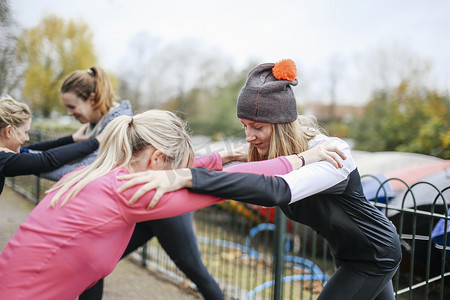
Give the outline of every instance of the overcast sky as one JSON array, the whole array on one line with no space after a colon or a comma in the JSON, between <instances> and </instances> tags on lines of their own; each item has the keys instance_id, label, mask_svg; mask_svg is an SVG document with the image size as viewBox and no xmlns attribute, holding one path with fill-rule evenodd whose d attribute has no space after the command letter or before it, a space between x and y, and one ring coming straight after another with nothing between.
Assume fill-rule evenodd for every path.
<instances>
[{"instance_id":1,"label":"overcast sky","mask_svg":"<svg viewBox=\"0 0 450 300\"><path fill-rule=\"evenodd\" d=\"M47 14L53 13L64 18L81 18L89 24L94 34L94 41L102 64L117 70L121 68L120 64L127 52L130 40L140 32L145 32L168 43L182 39L193 38L231 58L235 67L241 67L252 58L260 62L275 62L283 58L293 58L306 77L324 81L322 77L313 77L314 73L325 72L333 56L345 62L386 47L391 48L397 45L415 55L432 63L433 80L437 87L448 90L450 83L450 1L444 0L431 1L415 0L352 0L317 0L313 1L299 0L229 0L225 1L205 0L80 0L73 1L58 0L12 0L13 17L24 27L34 26ZM357 88L349 80L341 87L344 97L352 97L348 90Z\"/></svg>"}]
</instances>

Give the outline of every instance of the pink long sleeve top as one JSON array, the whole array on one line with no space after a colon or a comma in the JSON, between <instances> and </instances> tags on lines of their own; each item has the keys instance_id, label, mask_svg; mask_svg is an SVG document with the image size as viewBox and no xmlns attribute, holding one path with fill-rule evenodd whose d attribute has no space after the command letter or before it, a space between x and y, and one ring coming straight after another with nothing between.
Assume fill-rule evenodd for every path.
<instances>
[{"instance_id":1,"label":"pink long sleeve top","mask_svg":"<svg viewBox=\"0 0 450 300\"><path fill-rule=\"evenodd\" d=\"M86 289L112 272L119 261L128 243L137 222L172 217L212 205L224 199L211 196L192 193L185 189L170 193L164 195L153 209L147 211L146 207L155 191L148 192L137 203L130 205L127 200L141 187L137 185L120 194L115 191L124 183L115 177L129 173L125 168L119 168L91 182L73 199L63 206L49 207L49 203L56 191L49 194L39 203L9 242L0 256L0 299L75 299ZM258 173L268 175L284 174L292 170L290 163L283 157L271 161L241 164L234 166L228 171ZM215 170L222 169L221 159L218 153L196 160L195 167L202 166Z\"/></svg>"}]
</instances>

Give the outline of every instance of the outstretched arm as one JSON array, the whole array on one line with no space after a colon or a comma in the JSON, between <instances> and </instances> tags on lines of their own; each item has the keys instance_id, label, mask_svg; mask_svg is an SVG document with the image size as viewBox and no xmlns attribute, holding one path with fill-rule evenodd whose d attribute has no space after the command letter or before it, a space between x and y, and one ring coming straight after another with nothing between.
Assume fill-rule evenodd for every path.
<instances>
[{"instance_id":1,"label":"outstretched arm","mask_svg":"<svg viewBox=\"0 0 450 300\"><path fill-rule=\"evenodd\" d=\"M227 169L225 172L213 171L202 168L191 169L192 175L192 186L191 191L196 193L207 194L222 198L235 200L243 202L265 206L278 206L289 203L291 196L289 185L280 177L276 177L247 173L229 173Z\"/></svg>"},{"instance_id":2,"label":"outstretched arm","mask_svg":"<svg viewBox=\"0 0 450 300\"><path fill-rule=\"evenodd\" d=\"M322 154L318 155L319 151L315 151L313 148L303 153L304 157L306 163L313 162L302 167L287 173L277 173L283 180L290 193L290 197L289 201L282 197L277 198L277 194L272 194L264 200L261 200L259 204L266 206L277 206L292 203L306 198L319 193L336 194L342 193L347 186L348 178L349 174L356 168L356 166L351 156L350 149L345 141L335 138L327 138L322 140L322 146L321 151L328 147L339 147L343 153L341 156L347 158L342 162L335 161L339 163L338 169L328 162L320 160ZM194 192L210 194L216 196L224 197L236 200L247 202L251 196L249 193L259 193L255 189L264 188L256 185L260 180L251 175L239 174L218 174L204 170L200 171L192 168L192 178L190 182L185 181L185 186L190 186ZM261 169L253 169L239 168L239 166L235 166L225 170L225 172L246 172L269 175L274 174L260 173ZM267 178L265 184L270 187L271 182L278 179L272 178ZM266 193L281 193L274 189L265 190ZM233 188L227 183L233 182ZM324 156L330 158L329 154Z\"/></svg>"},{"instance_id":3,"label":"outstretched arm","mask_svg":"<svg viewBox=\"0 0 450 300\"><path fill-rule=\"evenodd\" d=\"M99 144L95 138L84 142L57 147L47 151L36 153L18 153L20 154L7 153L3 154L10 156L5 163L3 169L3 174L6 176L13 176L35 174L55 169L65 164L88 154L97 149Z\"/></svg>"},{"instance_id":4,"label":"outstretched arm","mask_svg":"<svg viewBox=\"0 0 450 300\"><path fill-rule=\"evenodd\" d=\"M56 169L47 172L43 172L39 174L40 177L49 180L53 181L57 181L67 174L82 166L86 166L90 164L96 159L98 153L98 149L90 153L88 153L82 157L78 157L75 159L67 162L63 165ZM78 159L79 159L81 158L83 159L79 161L75 163L74 162Z\"/></svg>"},{"instance_id":5,"label":"outstretched arm","mask_svg":"<svg viewBox=\"0 0 450 300\"><path fill-rule=\"evenodd\" d=\"M74 134L56 139L47 141L44 141L32 144L22 148L25 150L28 149L32 150L36 150L43 151L51 149L57 147L73 143L87 140L87 138L84 134L88 125L89 124L84 124L86 125L81 126Z\"/></svg>"},{"instance_id":6,"label":"outstretched arm","mask_svg":"<svg viewBox=\"0 0 450 300\"><path fill-rule=\"evenodd\" d=\"M27 150L34 150L43 151L51 149L57 147L69 144L74 143L73 137L70 134L69 136L65 136L57 139L46 141L39 142L32 144L29 145L25 147L21 148L21 152L27 152Z\"/></svg>"},{"instance_id":7,"label":"outstretched arm","mask_svg":"<svg viewBox=\"0 0 450 300\"><path fill-rule=\"evenodd\" d=\"M39 177L47 179L53 181L57 181L67 174L82 166L85 166L90 164L96 159L98 152L97 150L89 152L85 155L76 157L77 158L73 160L68 162L56 169L52 169L51 171L39 173ZM74 141L82 141L86 139L84 133L86 129L88 124L85 124L75 133L72 136ZM100 134L95 137L100 143L103 139L103 134ZM77 160L80 160L76 163L73 163ZM76 144L80 146L80 143Z\"/></svg>"},{"instance_id":8,"label":"outstretched arm","mask_svg":"<svg viewBox=\"0 0 450 300\"><path fill-rule=\"evenodd\" d=\"M171 217L183 214L209 206L228 199L228 197L216 197L211 195L190 193L187 189L182 189L162 195L156 205L150 210L144 209L154 196L156 191L152 190L145 193L139 201L131 205L128 200L140 187L140 185L136 185L117 195L118 199L122 205L118 206L123 210L123 215L130 223ZM244 202L261 205L273 203L275 199L283 199L284 202L289 202L290 198L290 193L289 188L282 178L278 178L252 174L225 173L218 171L212 171L205 168L191 169L197 171L203 170L207 172L214 172L220 175L240 175L245 176L245 182L248 182L247 193L242 193L242 189L237 188L234 186L236 182L242 187L242 180L237 176L230 179L238 181L228 181L218 188L224 189L226 195L230 193L234 195L245 195L245 197L240 197L239 200ZM163 171L155 171L159 176L166 177L167 173ZM170 177L178 175L172 173ZM207 178L209 173L205 173ZM189 168L185 170L190 172Z\"/></svg>"},{"instance_id":9,"label":"outstretched arm","mask_svg":"<svg viewBox=\"0 0 450 300\"><path fill-rule=\"evenodd\" d=\"M148 207L152 208L163 194L172 191L185 187L192 187L192 172L188 169L179 169L181 170L151 171L131 174L122 176L118 179L131 179L122 186L118 191L121 192L137 184L145 184L130 198L130 203L135 203L142 195L155 188L156 192ZM303 161L295 154L290 156L277 158L272 160L247 163L236 165L226 169L227 172L256 173L270 176L284 174L292 171L292 168L299 168L303 166ZM345 160L346 158L342 151L335 146L325 142L323 145L317 146L302 153L305 163L312 163L323 160L330 160L337 168L342 165L338 156ZM243 182L242 191L246 191L247 184ZM242 179L247 175L240 175ZM162 176L161 172L166 173ZM272 179L265 179L269 181Z\"/></svg>"}]
</instances>

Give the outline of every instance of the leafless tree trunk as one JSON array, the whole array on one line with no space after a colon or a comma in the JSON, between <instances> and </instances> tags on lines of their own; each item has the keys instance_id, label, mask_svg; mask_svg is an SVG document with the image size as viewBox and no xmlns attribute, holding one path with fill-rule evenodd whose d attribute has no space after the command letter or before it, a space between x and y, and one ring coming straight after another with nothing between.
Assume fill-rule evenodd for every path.
<instances>
[{"instance_id":1,"label":"leafless tree trunk","mask_svg":"<svg viewBox=\"0 0 450 300\"><path fill-rule=\"evenodd\" d=\"M20 88L24 71L24 66L19 61L17 57L17 35L18 29L11 15L10 5L8 0L0 0L0 95L4 95L8 94L18 99L20 95Z\"/></svg>"}]
</instances>

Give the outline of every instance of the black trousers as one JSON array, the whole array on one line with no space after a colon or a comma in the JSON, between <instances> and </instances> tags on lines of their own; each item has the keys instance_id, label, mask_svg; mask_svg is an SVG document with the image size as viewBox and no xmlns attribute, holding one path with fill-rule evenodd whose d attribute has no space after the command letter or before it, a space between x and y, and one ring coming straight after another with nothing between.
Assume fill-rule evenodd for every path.
<instances>
[{"instance_id":1,"label":"black trousers","mask_svg":"<svg viewBox=\"0 0 450 300\"><path fill-rule=\"evenodd\" d=\"M336 263L337 269L328 281L317 300L340 299L365 300L395 300L392 278L395 274L397 268L378 276L364 273L344 264L340 264Z\"/></svg>"},{"instance_id":2,"label":"black trousers","mask_svg":"<svg viewBox=\"0 0 450 300\"><path fill-rule=\"evenodd\" d=\"M137 223L135 229L128 245L122 257L122 259L155 236L165 251L178 267L197 287L199 291L205 299L209 300L224 299L224 296L219 286L207 269L202 260L193 226L193 212L179 216L165 219L155 220ZM101 299L103 291L103 278L95 285L81 294L78 300L86 300Z\"/></svg>"}]
</instances>

